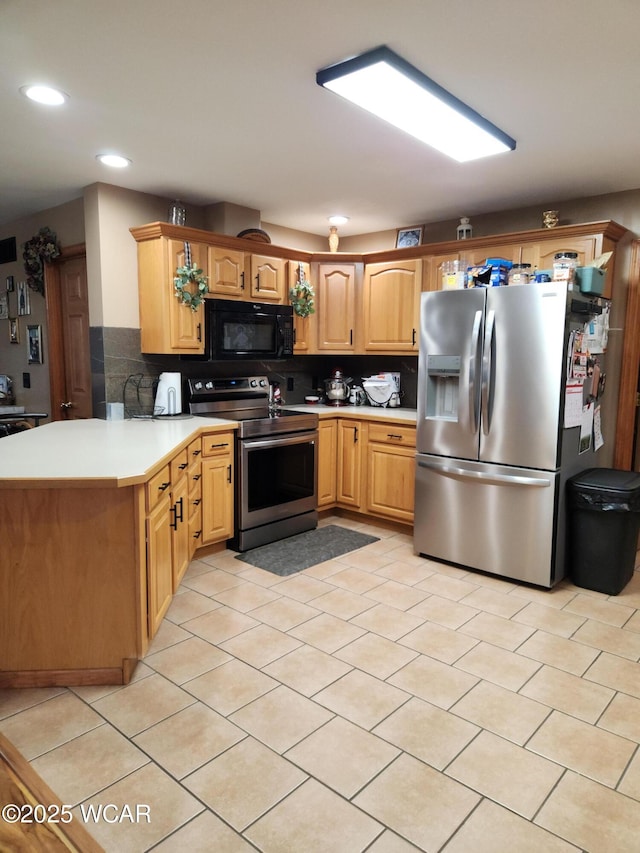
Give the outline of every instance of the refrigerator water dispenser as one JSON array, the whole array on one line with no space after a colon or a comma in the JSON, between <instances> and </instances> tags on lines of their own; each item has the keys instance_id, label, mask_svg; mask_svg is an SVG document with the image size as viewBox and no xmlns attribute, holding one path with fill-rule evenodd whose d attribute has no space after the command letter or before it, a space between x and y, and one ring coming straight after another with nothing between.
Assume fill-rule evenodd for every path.
<instances>
[{"instance_id":1,"label":"refrigerator water dispenser","mask_svg":"<svg viewBox=\"0 0 640 853\"><path fill-rule=\"evenodd\" d=\"M430 419L457 421L458 417L459 384L461 365L461 355L427 355L427 385L425 398L426 406L426 417Z\"/></svg>"}]
</instances>

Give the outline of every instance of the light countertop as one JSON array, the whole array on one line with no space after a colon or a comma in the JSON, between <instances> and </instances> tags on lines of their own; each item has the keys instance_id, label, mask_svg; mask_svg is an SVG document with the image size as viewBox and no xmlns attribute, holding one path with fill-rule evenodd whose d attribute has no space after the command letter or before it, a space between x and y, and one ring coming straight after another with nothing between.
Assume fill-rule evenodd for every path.
<instances>
[{"instance_id":1,"label":"light countertop","mask_svg":"<svg viewBox=\"0 0 640 853\"><path fill-rule=\"evenodd\" d=\"M235 428L236 422L215 418L189 417L174 420L162 419L138 419L118 421L95 419L53 422L0 439L0 487L15 486L17 481L29 481L29 485L61 483L80 480L104 486L122 486L144 481L153 470L206 428L225 429Z\"/></svg>"},{"instance_id":2,"label":"light countertop","mask_svg":"<svg viewBox=\"0 0 640 853\"><path fill-rule=\"evenodd\" d=\"M236 428L237 422L223 419L185 416L177 419L138 419L118 421L95 419L52 422L0 439L0 488L51 486L69 486L81 481L84 486L118 487L144 482L179 450L206 429L217 431ZM416 424L416 411L411 409L362 406L302 405L283 407L296 411L317 413L321 419L343 417L377 421Z\"/></svg>"},{"instance_id":3,"label":"light countertop","mask_svg":"<svg viewBox=\"0 0 640 853\"><path fill-rule=\"evenodd\" d=\"M317 413L320 418L341 417L380 421L405 422L411 425L416 425L417 413L415 409L396 407L377 407L365 405L361 406L350 405L337 407L321 404L315 405L305 404L285 405L284 408L297 411Z\"/></svg>"}]
</instances>

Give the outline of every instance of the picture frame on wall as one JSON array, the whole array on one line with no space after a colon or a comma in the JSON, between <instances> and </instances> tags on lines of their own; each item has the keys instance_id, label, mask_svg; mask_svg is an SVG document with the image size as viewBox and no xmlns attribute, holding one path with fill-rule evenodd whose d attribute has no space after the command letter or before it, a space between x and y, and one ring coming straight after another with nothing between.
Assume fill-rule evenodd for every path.
<instances>
[{"instance_id":1,"label":"picture frame on wall","mask_svg":"<svg viewBox=\"0 0 640 853\"><path fill-rule=\"evenodd\" d=\"M28 359L28 364L43 364L42 341L42 331L40 325L27 325L27 337Z\"/></svg>"},{"instance_id":2,"label":"picture frame on wall","mask_svg":"<svg viewBox=\"0 0 640 853\"><path fill-rule=\"evenodd\" d=\"M19 344L19 330L18 321L17 317L9 317L9 342L12 344Z\"/></svg>"},{"instance_id":3,"label":"picture frame on wall","mask_svg":"<svg viewBox=\"0 0 640 853\"><path fill-rule=\"evenodd\" d=\"M17 313L19 316L28 315L31 313L30 298L29 289L26 281L21 281L17 283Z\"/></svg>"},{"instance_id":4,"label":"picture frame on wall","mask_svg":"<svg viewBox=\"0 0 640 853\"><path fill-rule=\"evenodd\" d=\"M416 246L421 244L423 238L424 226L420 225L421 226L415 226L403 228L397 230L396 244L395 248L404 248Z\"/></svg>"},{"instance_id":5,"label":"picture frame on wall","mask_svg":"<svg viewBox=\"0 0 640 853\"><path fill-rule=\"evenodd\" d=\"M5 293L0 296L0 319L9 319L8 297Z\"/></svg>"}]
</instances>

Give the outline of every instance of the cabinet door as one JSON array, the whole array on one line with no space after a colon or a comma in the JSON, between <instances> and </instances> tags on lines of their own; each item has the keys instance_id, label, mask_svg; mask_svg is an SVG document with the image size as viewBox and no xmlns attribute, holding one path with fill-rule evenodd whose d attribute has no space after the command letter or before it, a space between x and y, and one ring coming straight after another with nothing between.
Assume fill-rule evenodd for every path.
<instances>
[{"instance_id":1,"label":"cabinet door","mask_svg":"<svg viewBox=\"0 0 640 853\"><path fill-rule=\"evenodd\" d=\"M189 528L188 519L189 510L188 505L188 481L186 476L182 476L172 488L171 499L171 511L173 583L173 592L176 592L189 564L190 556Z\"/></svg>"},{"instance_id":2,"label":"cabinet door","mask_svg":"<svg viewBox=\"0 0 640 853\"><path fill-rule=\"evenodd\" d=\"M330 264L319 264L318 269L317 294L318 313L317 328L318 337L317 346L319 352L355 352L354 333L356 322L356 294L355 265L349 264L338 265Z\"/></svg>"},{"instance_id":3,"label":"cabinet door","mask_svg":"<svg viewBox=\"0 0 640 853\"><path fill-rule=\"evenodd\" d=\"M279 303L285 303L285 263L284 259L252 254L251 259L251 298L261 301L267 301Z\"/></svg>"},{"instance_id":4,"label":"cabinet door","mask_svg":"<svg viewBox=\"0 0 640 853\"><path fill-rule=\"evenodd\" d=\"M233 535L233 467L230 455L222 455L203 459L202 466L202 539L204 545L225 540Z\"/></svg>"},{"instance_id":5,"label":"cabinet door","mask_svg":"<svg viewBox=\"0 0 640 853\"><path fill-rule=\"evenodd\" d=\"M366 352L418 352L418 331L422 274L422 261L417 259L396 263L369 264L365 269L364 288L364 331L365 337L364 348Z\"/></svg>"},{"instance_id":6,"label":"cabinet door","mask_svg":"<svg viewBox=\"0 0 640 853\"><path fill-rule=\"evenodd\" d=\"M166 285L169 291L169 303L168 307L169 321L170 352L189 352L200 353L204 352L203 336L203 308L202 303L195 311L181 302L175 295L175 289L173 281L177 268L185 265L185 246L184 242L172 239L167 241L169 280ZM207 261L206 246L195 243L190 243L191 253L191 265L195 264L207 273Z\"/></svg>"},{"instance_id":7,"label":"cabinet door","mask_svg":"<svg viewBox=\"0 0 640 853\"><path fill-rule=\"evenodd\" d=\"M293 316L294 322L294 353L306 354L312 351L312 339L317 318L317 296L315 300L316 306L316 311L312 314L306 317L300 317L294 312ZM288 268L287 293L287 301L289 301L289 290L295 286L299 279L299 275L300 267L302 267L302 273L307 281L311 281L310 264L305 262L288 261Z\"/></svg>"},{"instance_id":8,"label":"cabinet door","mask_svg":"<svg viewBox=\"0 0 640 853\"><path fill-rule=\"evenodd\" d=\"M149 639L153 638L171 602L173 593L172 556L172 540L170 524L170 498L167 494L155 506L146 518L147 548L147 571L148 623Z\"/></svg>"},{"instance_id":9,"label":"cabinet door","mask_svg":"<svg viewBox=\"0 0 640 853\"><path fill-rule=\"evenodd\" d=\"M335 420L320 420L318 427L318 508L335 504L336 500L337 468L337 424Z\"/></svg>"},{"instance_id":10,"label":"cabinet door","mask_svg":"<svg viewBox=\"0 0 640 853\"><path fill-rule=\"evenodd\" d=\"M339 419L338 424L337 451L338 455L337 476L337 501L341 504L356 509L360 507L361 501L361 491L362 447L361 438L363 426L360 422L343 419Z\"/></svg>"},{"instance_id":11,"label":"cabinet door","mask_svg":"<svg viewBox=\"0 0 640 853\"><path fill-rule=\"evenodd\" d=\"M245 292L245 256L244 252L212 246L208 246L209 291L212 295L230 299L237 299L248 298L249 294Z\"/></svg>"},{"instance_id":12,"label":"cabinet door","mask_svg":"<svg viewBox=\"0 0 640 853\"><path fill-rule=\"evenodd\" d=\"M366 510L373 514L412 523L414 516L415 451L411 448L381 443L370 442L368 446L367 459L367 487Z\"/></svg>"}]
</instances>

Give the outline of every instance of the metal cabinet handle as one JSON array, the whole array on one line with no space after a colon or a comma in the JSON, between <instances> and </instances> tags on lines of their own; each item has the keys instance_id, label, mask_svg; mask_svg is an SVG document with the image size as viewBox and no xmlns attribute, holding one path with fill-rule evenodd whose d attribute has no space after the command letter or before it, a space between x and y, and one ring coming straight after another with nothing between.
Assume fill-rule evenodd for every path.
<instances>
[{"instance_id":1,"label":"metal cabinet handle","mask_svg":"<svg viewBox=\"0 0 640 853\"><path fill-rule=\"evenodd\" d=\"M177 510L176 506L170 507L170 511L173 515L173 519L170 523L170 525L171 529L176 530L177 530Z\"/></svg>"},{"instance_id":2,"label":"metal cabinet handle","mask_svg":"<svg viewBox=\"0 0 640 853\"><path fill-rule=\"evenodd\" d=\"M170 481L161 484L158 488L159 491L163 492L171 485Z\"/></svg>"},{"instance_id":3,"label":"metal cabinet handle","mask_svg":"<svg viewBox=\"0 0 640 853\"><path fill-rule=\"evenodd\" d=\"M199 530L194 533L193 538L196 539L200 538L202 532L203 531Z\"/></svg>"},{"instance_id":4,"label":"metal cabinet handle","mask_svg":"<svg viewBox=\"0 0 640 853\"><path fill-rule=\"evenodd\" d=\"M416 344L416 330L414 327L412 330L412 346L415 346Z\"/></svg>"},{"instance_id":5,"label":"metal cabinet handle","mask_svg":"<svg viewBox=\"0 0 640 853\"><path fill-rule=\"evenodd\" d=\"M202 324L198 322L197 327L197 341L200 342L202 341Z\"/></svg>"},{"instance_id":6,"label":"metal cabinet handle","mask_svg":"<svg viewBox=\"0 0 640 853\"><path fill-rule=\"evenodd\" d=\"M201 478L201 474L195 474L192 479L196 482Z\"/></svg>"},{"instance_id":7,"label":"metal cabinet handle","mask_svg":"<svg viewBox=\"0 0 640 853\"><path fill-rule=\"evenodd\" d=\"M243 291L245 288L245 274L243 270L240 275L241 283L240 287Z\"/></svg>"},{"instance_id":8,"label":"metal cabinet handle","mask_svg":"<svg viewBox=\"0 0 640 853\"><path fill-rule=\"evenodd\" d=\"M228 443L224 442L226 443L213 444L209 446L209 449L223 448L229 446Z\"/></svg>"},{"instance_id":9,"label":"metal cabinet handle","mask_svg":"<svg viewBox=\"0 0 640 853\"><path fill-rule=\"evenodd\" d=\"M232 467L230 463L228 466L227 472L228 471L227 475L227 479L228 483L232 483Z\"/></svg>"},{"instance_id":10,"label":"metal cabinet handle","mask_svg":"<svg viewBox=\"0 0 640 853\"><path fill-rule=\"evenodd\" d=\"M398 434L392 434L388 433L387 436L389 439L393 439L402 440L402 435Z\"/></svg>"},{"instance_id":11,"label":"metal cabinet handle","mask_svg":"<svg viewBox=\"0 0 640 853\"><path fill-rule=\"evenodd\" d=\"M179 468L179 470L183 470L188 467L188 463L183 463L178 466Z\"/></svg>"},{"instance_id":12,"label":"metal cabinet handle","mask_svg":"<svg viewBox=\"0 0 640 853\"><path fill-rule=\"evenodd\" d=\"M199 498L193 500L193 505L195 506L199 506L201 502L201 499Z\"/></svg>"},{"instance_id":13,"label":"metal cabinet handle","mask_svg":"<svg viewBox=\"0 0 640 853\"><path fill-rule=\"evenodd\" d=\"M354 433L354 443L357 443L358 441L358 427L353 427Z\"/></svg>"},{"instance_id":14,"label":"metal cabinet handle","mask_svg":"<svg viewBox=\"0 0 640 853\"><path fill-rule=\"evenodd\" d=\"M257 291L261 290L260 289L260 277L259 273L255 275L256 285Z\"/></svg>"},{"instance_id":15,"label":"metal cabinet handle","mask_svg":"<svg viewBox=\"0 0 640 853\"><path fill-rule=\"evenodd\" d=\"M195 458L196 457L201 454L201 450L199 449L195 450L194 450L192 454Z\"/></svg>"}]
</instances>

